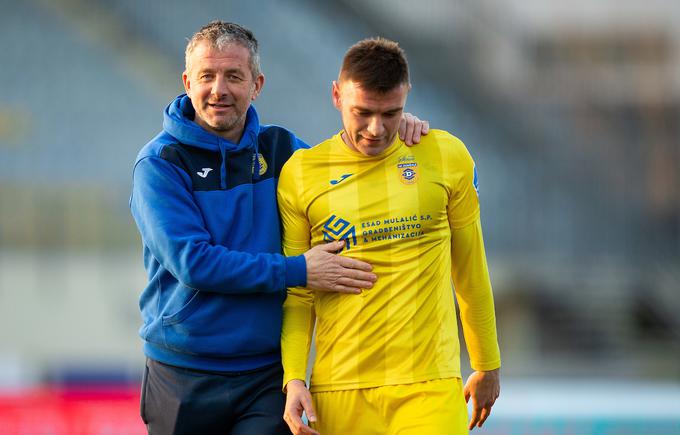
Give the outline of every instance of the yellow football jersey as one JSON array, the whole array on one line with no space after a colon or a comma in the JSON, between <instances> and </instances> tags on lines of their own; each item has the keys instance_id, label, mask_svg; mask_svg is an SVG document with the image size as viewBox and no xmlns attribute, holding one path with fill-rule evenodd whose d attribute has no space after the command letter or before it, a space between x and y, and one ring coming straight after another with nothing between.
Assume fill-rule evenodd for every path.
<instances>
[{"instance_id":1,"label":"yellow football jersey","mask_svg":"<svg viewBox=\"0 0 680 435\"><path fill-rule=\"evenodd\" d=\"M461 141L444 131L432 130L417 146L408 147L398 139L378 156L365 156L351 149L342 141L341 133L310 149L297 151L282 168L278 188L279 208L283 225L283 244L285 255L299 255L313 246L333 240L345 240L345 246L341 254L370 263L378 279L373 288L364 290L360 295L316 292L303 288L290 288L285 302L282 335L282 354L285 373L284 385L291 379L304 379L312 332L316 321L316 356L312 373L311 388L312 392L363 388L409 383L460 376L459 346L452 283L453 278L462 314L462 322L473 368L481 371L500 367L492 296L479 222L479 209L474 162Z\"/></svg>"}]
</instances>

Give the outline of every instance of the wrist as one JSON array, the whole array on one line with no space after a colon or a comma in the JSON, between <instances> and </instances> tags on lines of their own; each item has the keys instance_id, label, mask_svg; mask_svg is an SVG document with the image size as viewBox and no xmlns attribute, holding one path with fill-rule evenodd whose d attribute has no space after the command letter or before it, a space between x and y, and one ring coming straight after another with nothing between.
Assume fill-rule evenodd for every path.
<instances>
[{"instance_id":1,"label":"wrist","mask_svg":"<svg viewBox=\"0 0 680 435\"><path fill-rule=\"evenodd\" d=\"M294 389L305 388L306 390L306 384L304 380L298 379L290 379L292 380L288 381L284 387L284 392L286 392L290 389Z\"/></svg>"}]
</instances>

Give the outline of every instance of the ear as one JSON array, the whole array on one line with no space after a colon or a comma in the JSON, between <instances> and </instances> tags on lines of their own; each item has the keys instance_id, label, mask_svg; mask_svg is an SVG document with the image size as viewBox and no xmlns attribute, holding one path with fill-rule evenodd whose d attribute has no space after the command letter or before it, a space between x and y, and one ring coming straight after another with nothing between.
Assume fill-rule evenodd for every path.
<instances>
[{"instance_id":1,"label":"ear","mask_svg":"<svg viewBox=\"0 0 680 435\"><path fill-rule=\"evenodd\" d=\"M265 77L262 73L254 80L254 84L255 88L253 93L251 97L251 101L255 101L256 99L259 95L264 85L265 81Z\"/></svg>"},{"instance_id":2,"label":"ear","mask_svg":"<svg viewBox=\"0 0 680 435\"><path fill-rule=\"evenodd\" d=\"M334 105L337 109L341 111L341 92L340 85L337 81L333 81L332 84L332 100Z\"/></svg>"},{"instance_id":3,"label":"ear","mask_svg":"<svg viewBox=\"0 0 680 435\"><path fill-rule=\"evenodd\" d=\"M185 70L182 74L182 80L184 87L186 93L189 94L191 84L190 81L188 73L189 72Z\"/></svg>"}]
</instances>

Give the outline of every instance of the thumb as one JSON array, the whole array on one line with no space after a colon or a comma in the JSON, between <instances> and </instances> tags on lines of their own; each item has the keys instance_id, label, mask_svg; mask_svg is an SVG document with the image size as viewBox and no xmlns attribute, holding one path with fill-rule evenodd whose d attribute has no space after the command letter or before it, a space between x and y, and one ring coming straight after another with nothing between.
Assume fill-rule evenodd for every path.
<instances>
[{"instance_id":1,"label":"thumb","mask_svg":"<svg viewBox=\"0 0 680 435\"><path fill-rule=\"evenodd\" d=\"M466 384L464 388L464 394L465 402L468 403L471 396L471 394L469 386Z\"/></svg>"},{"instance_id":2,"label":"thumb","mask_svg":"<svg viewBox=\"0 0 680 435\"><path fill-rule=\"evenodd\" d=\"M308 420L311 422L316 422L316 417L314 409L312 404L310 400L308 399L302 401L302 404L306 415Z\"/></svg>"}]
</instances>

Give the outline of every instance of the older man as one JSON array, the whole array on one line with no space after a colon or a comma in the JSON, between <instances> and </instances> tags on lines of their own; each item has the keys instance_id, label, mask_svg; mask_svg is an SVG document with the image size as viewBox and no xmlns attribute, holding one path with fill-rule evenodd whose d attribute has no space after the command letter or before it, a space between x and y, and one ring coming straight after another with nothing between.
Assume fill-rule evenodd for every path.
<instances>
[{"instance_id":1,"label":"older man","mask_svg":"<svg viewBox=\"0 0 680 435\"><path fill-rule=\"evenodd\" d=\"M135 163L131 209L142 238L145 264L149 281L139 300L144 324L140 330L147 359L142 395L141 414L150 434L267 434L290 433L281 418L285 399L280 388L282 373L280 354L281 307L286 287L305 285L320 291L353 292L372 286L376 279L369 264L333 254L342 246L341 242L314 248L295 256L282 256L275 187L282 166L294 151L307 145L282 127L261 125L252 102L259 96L265 81L259 65L258 42L250 31L236 24L217 21L204 26L191 38L186 49L186 69L182 76L186 94L178 96L165 110L163 130L141 150ZM418 137L423 125L412 120L408 130Z\"/></svg>"}]
</instances>

